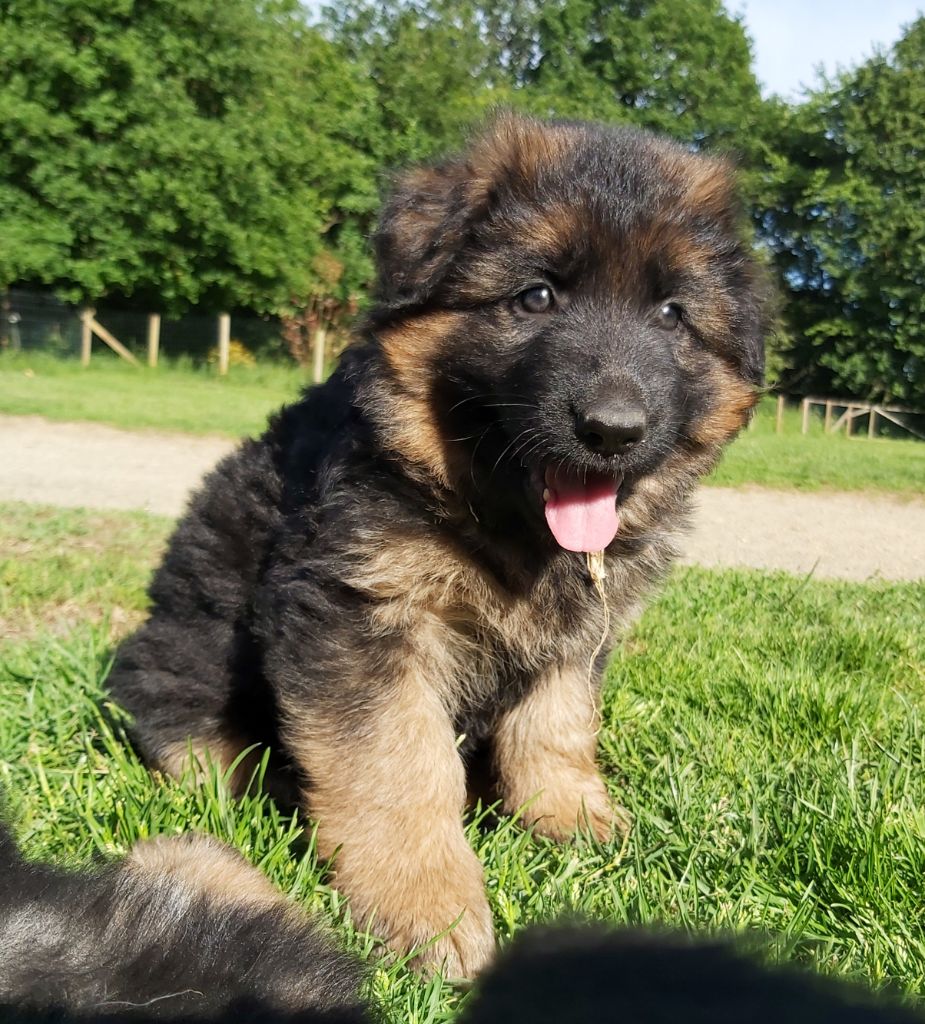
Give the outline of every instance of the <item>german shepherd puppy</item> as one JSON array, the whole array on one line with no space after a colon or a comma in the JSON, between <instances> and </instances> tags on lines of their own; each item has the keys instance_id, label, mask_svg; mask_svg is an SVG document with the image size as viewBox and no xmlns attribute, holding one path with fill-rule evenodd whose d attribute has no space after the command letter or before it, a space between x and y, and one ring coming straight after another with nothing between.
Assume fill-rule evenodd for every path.
<instances>
[{"instance_id":1,"label":"german shepherd puppy","mask_svg":"<svg viewBox=\"0 0 925 1024\"><path fill-rule=\"evenodd\" d=\"M150 589L151 617L119 651L109 683L114 698L134 716L134 740L151 766L175 774L207 761L228 767L248 745L265 741L280 753L306 812L319 823L319 843L358 919L371 921L397 950L407 951L443 933L426 955L453 975L473 975L493 956L493 932L479 861L466 842L461 821L469 764L476 751L489 751L504 809L559 840L587 827L602 841L628 823L595 766L598 682L613 637L671 565L695 485L746 421L761 383L765 321L762 287L740 230L729 167L637 130L499 117L460 156L404 174L385 207L376 239L378 282L375 305L330 380L275 416L260 440L248 440L213 471L181 520ZM246 784L251 762L238 760L235 783Z\"/></svg>"}]
</instances>

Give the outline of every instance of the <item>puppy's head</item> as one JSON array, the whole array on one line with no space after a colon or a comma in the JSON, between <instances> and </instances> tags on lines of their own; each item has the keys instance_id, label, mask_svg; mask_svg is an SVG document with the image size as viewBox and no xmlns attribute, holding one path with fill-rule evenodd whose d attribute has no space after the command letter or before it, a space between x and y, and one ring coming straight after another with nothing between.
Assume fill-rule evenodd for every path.
<instances>
[{"instance_id":1,"label":"puppy's head","mask_svg":"<svg viewBox=\"0 0 925 1024\"><path fill-rule=\"evenodd\" d=\"M507 115L500 118L459 157L405 174L386 206L376 242L379 268L378 301L369 320L394 389L383 420L390 445L474 505L504 503L569 550L602 550L617 534L619 505L654 478L684 464L704 471L745 422L762 377L765 319L756 273L740 235L732 177L726 163L693 155L676 144L637 131L577 123L548 123Z\"/></svg>"}]
</instances>

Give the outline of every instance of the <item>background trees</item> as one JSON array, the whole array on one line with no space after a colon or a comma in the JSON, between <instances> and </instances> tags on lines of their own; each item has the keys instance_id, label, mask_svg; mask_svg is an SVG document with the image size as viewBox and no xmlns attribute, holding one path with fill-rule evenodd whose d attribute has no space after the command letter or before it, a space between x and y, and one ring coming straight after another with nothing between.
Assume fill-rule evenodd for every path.
<instances>
[{"instance_id":1,"label":"background trees","mask_svg":"<svg viewBox=\"0 0 925 1024\"><path fill-rule=\"evenodd\" d=\"M45 284L72 301L125 301L177 313L189 307L241 307L288 316L293 338L342 321L364 299L372 274L368 242L382 185L391 169L457 145L468 128L495 105L513 105L543 115L632 123L674 135L692 147L734 152L742 170L743 192L760 249L777 276L783 294L781 328L770 363L787 387L925 403L925 169L925 19L912 24L896 47L820 86L796 106L760 98L744 26L716 0L335 0L315 26L294 0L0 0L0 286Z\"/></svg>"},{"instance_id":2,"label":"background trees","mask_svg":"<svg viewBox=\"0 0 925 1024\"><path fill-rule=\"evenodd\" d=\"M305 26L295 0L224 0L220 6L204 0L88 0L11 0L3 9L0 55L0 283L44 282L70 298L92 301L105 296L127 296L171 312L195 304L273 309L312 290L314 257L347 213L375 206L368 169L345 144L356 111L363 111L365 85L329 42Z\"/></svg>"},{"instance_id":3,"label":"background trees","mask_svg":"<svg viewBox=\"0 0 925 1024\"><path fill-rule=\"evenodd\" d=\"M895 48L826 83L781 120L775 138L781 165L765 201L763 235L771 246L786 294L784 313L789 341L781 352L784 376L811 390L898 399L925 406L925 18L913 23Z\"/></svg>"}]
</instances>

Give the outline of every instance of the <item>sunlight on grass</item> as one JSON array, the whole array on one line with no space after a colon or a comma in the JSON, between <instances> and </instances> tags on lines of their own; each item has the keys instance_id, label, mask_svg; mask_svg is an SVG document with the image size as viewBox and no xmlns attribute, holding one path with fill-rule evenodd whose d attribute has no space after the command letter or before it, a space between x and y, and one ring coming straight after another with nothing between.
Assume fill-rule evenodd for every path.
<instances>
[{"instance_id":1,"label":"sunlight on grass","mask_svg":"<svg viewBox=\"0 0 925 1024\"><path fill-rule=\"evenodd\" d=\"M533 837L508 819L473 814L467 832L482 861L499 936L502 942L530 923L577 912L618 923L667 923L700 932L754 930L776 957L917 994L925 983L925 939L921 927L921 891L925 868L925 584L836 584L775 574L687 569L677 571L609 666L600 742L602 762L614 793L634 814L636 825L629 841L601 845L586 839L562 847ZM121 717L101 691L112 653L111 623L95 613L63 634L45 629L46 613L66 595L79 608L121 607L138 614L144 607L143 585L169 524L165 519L9 506L0 507L0 551L23 550L30 569L3 577L7 608L28 612L35 628L0 645L0 782L12 806L14 824L28 854L79 864L96 853L121 854L137 837L198 827L232 842L291 896L334 926L340 939L367 958L377 945L353 927L345 902L329 885L308 830L261 794L233 802L215 778L197 790L149 775L126 745ZM399 966L382 961L373 973L372 990L390 1021L430 1024L453 1019L465 996L438 980L423 981Z\"/></svg>"},{"instance_id":2,"label":"sunlight on grass","mask_svg":"<svg viewBox=\"0 0 925 1024\"><path fill-rule=\"evenodd\" d=\"M821 417L814 415L808 435L801 434L801 416L798 409L791 407L786 411L782 434L775 434L776 401L770 398L762 402L754 422L727 451L722 462L708 483L727 486L747 484L807 490L881 490L909 494L925 494L925 443L909 438L869 438L860 436L849 439L842 433L825 435Z\"/></svg>"},{"instance_id":3,"label":"sunlight on grass","mask_svg":"<svg viewBox=\"0 0 925 1024\"><path fill-rule=\"evenodd\" d=\"M103 354L95 358L86 370L75 360L61 360L38 353L0 355L0 414L37 414L59 420L88 420L131 429L160 429L237 437L262 432L269 414L285 403L294 400L308 380L304 371L297 367L265 362L253 367L234 366L223 379L212 366L195 367L188 361L163 361L159 368L135 367Z\"/></svg>"}]
</instances>

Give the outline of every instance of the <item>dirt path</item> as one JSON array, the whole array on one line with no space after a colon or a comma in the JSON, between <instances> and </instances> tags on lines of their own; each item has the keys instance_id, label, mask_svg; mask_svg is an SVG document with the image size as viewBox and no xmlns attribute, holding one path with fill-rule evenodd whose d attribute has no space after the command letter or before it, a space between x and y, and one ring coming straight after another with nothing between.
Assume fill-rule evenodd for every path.
<instances>
[{"instance_id":1,"label":"dirt path","mask_svg":"<svg viewBox=\"0 0 925 1024\"><path fill-rule=\"evenodd\" d=\"M862 580L876 576L891 579L925 578L925 500L854 493L801 493L760 489L701 488L695 528L685 545L687 562L710 566L752 566L826 577ZM55 423L36 417L0 416L0 499L117 509L140 509L168 515L178 515L191 488L234 443L221 439L149 432L135 433L89 423Z\"/></svg>"}]
</instances>

